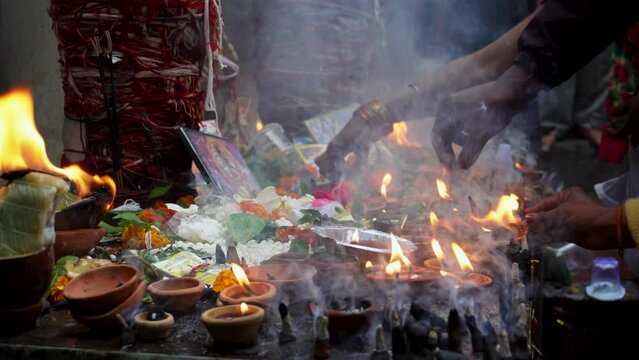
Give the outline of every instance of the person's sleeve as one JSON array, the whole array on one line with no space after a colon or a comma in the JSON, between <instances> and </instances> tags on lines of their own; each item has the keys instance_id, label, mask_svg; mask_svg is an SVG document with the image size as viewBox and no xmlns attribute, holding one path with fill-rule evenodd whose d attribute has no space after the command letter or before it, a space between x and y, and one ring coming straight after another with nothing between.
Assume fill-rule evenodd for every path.
<instances>
[{"instance_id":1,"label":"person's sleeve","mask_svg":"<svg viewBox=\"0 0 639 360\"><path fill-rule=\"evenodd\" d=\"M566 80L623 34L625 30L639 20L639 1L633 0L548 0L541 11L533 18L522 34L519 40L519 52L514 62L525 68L541 82L549 86L557 86Z\"/></svg>"},{"instance_id":2,"label":"person's sleeve","mask_svg":"<svg viewBox=\"0 0 639 360\"><path fill-rule=\"evenodd\" d=\"M627 220L629 230L633 239L639 248L639 198L634 198L626 201L624 205L624 208Z\"/></svg>"}]
</instances>

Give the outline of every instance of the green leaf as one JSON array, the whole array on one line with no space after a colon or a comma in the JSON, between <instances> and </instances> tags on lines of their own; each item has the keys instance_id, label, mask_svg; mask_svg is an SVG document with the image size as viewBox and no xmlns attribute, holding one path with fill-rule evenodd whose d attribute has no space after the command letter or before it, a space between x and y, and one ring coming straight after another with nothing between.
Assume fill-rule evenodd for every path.
<instances>
[{"instance_id":1,"label":"green leaf","mask_svg":"<svg viewBox=\"0 0 639 360\"><path fill-rule=\"evenodd\" d=\"M101 221L99 224L100 227L104 229L107 233L112 234L118 234L123 232L123 228L121 227L111 225L104 221Z\"/></svg>"},{"instance_id":2,"label":"green leaf","mask_svg":"<svg viewBox=\"0 0 639 360\"><path fill-rule=\"evenodd\" d=\"M290 245L289 252L305 253L306 255L309 251L309 244L306 242L302 240L297 239L293 239Z\"/></svg>"},{"instance_id":3,"label":"green leaf","mask_svg":"<svg viewBox=\"0 0 639 360\"><path fill-rule=\"evenodd\" d=\"M256 241L261 242L261 241L274 238L276 233L277 228L278 228L276 224L272 222L268 222L262 230L255 238Z\"/></svg>"},{"instance_id":4,"label":"green leaf","mask_svg":"<svg viewBox=\"0 0 639 360\"><path fill-rule=\"evenodd\" d=\"M166 185L168 186L158 186L151 190L147 198L147 202L148 202L153 199L158 198L165 195L170 189L170 185Z\"/></svg>"},{"instance_id":5,"label":"green leaf","mask_svg":"<svg viewBox=\"0 0 639 360\"><path fill-rule=\"evenodd\" d=\"M327 248L324 246L316 246L311 248L311 252L314 254L323 253L327 252Z\"/></svg>"},{"instance_id":6,"label":"green leaf","mask_svg":"<svg viewBox=\"0 0 639 360\"><path fill-rule=\"evenodd\" d=\"M69 256L64 256L60 258L56 261L56 265L63 266L64 266L67 261L75 261L79 259L77 256L67 255Z\"/></svg>"},{"instance_id":7,"label":"green leaf","mask_svg":"<svg viewBox=\"0 0 639 360\"><path fill-rule=\"evenodd\" d=\"M304 214L302 218L298 221L298 225L310 223L312 223L316 220L320 220L322 218L322 214L317 210L313 209L306 209L300 211Z\"/></svg>"},{"instance_id":8,"label":"green leaf","mask_svg":"<svg viewBox=\"0 0 639 360\"><path fill-rule=\"evenodd\" d=\"M138 217L136 213L128 212L124 212L119 214L112 219L120 220L117 225L123 229L129 225L139 225L146 229L149 229L149 224Z\"/></svg>"},{"instance_id":9,"label":"green leaf","mask_svg":"<svg viewBox=\"0 0 639 360\"><path fill-rule=\"evenodd\" d=\"M154 303L152 297L148 294L144 296L142 300L142 303L146 305Z\"/></svg>"},{"instance_id":10,"label":"green leaf","mask_svg":"<svg viewBox=\"0 0 639 360\"><path fill-rule=\"evenodd\" d=\"M263 230L267 223L264 219L251 214L244 213L230 214L227 224L227 229L229 238L237 243L245 243L257 237L258 234Z\"/></svg>"}]
</instances>

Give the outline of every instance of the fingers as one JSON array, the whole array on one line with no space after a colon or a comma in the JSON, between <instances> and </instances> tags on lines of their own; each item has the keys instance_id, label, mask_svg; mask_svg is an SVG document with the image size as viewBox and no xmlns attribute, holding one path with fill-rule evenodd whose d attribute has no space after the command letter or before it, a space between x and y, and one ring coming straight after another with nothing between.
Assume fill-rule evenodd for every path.
<instances>
[{"instance_id":1,"label":"fingers","mask_svg":"<svg viewBox=\"0 0 639 360\"><path fill-rule=\"evenodd\" d=\"M560 194L556 194L549 197L543 199L538 202L532 206L524 209L524 213L527 214L527 220L528 218L528 214L536 214L552 210L556 208L561 202L561 198ZM538 221L535 218L534 221Z\"/></svg>"},{"instance_id":2,"label":"fingers","mask_svg":"<svg viewBox=\"0 0 639 360\"><path fill-rule=\"evenodd\" d=\"M446 167L450 169L454 168L455 164L455 156L452 147L452 143L456 130L456 126L454 120L450 115L451 109L449 101L445 101L440 104L435 122L431 134L431 142L436 153L441 163Z\"/></svg>"}]
</instances>

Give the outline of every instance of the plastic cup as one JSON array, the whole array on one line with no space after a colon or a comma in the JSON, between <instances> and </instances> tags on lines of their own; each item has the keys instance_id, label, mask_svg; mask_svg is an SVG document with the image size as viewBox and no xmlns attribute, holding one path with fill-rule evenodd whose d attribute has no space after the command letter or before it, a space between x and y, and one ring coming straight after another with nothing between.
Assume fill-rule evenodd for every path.
<instances>
[{"instance_id":1,"label":"plastic cup","mask_svg":"<svg viewBox=\"0 0 639 360\"><path fill-rule=\"evenodd\" d=\"M623 297L625 293L625 289L620 282L620 278L619 263L617 259L612 257L598 257L593 260L591 274L591 283L586 287L586 291L589 296L602 301L610 301L617 300Z\"/></svg>"}]
</instances>

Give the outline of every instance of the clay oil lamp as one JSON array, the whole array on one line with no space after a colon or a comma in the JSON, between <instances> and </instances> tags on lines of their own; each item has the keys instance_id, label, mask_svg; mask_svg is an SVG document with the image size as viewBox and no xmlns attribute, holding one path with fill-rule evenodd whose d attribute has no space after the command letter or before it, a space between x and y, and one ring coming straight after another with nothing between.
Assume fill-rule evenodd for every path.
<instances>
[{"instance_id":1,"label":"clay oil lamp","mask_svg":"<svg viewBox=\"0 0 639 360\"><path fill-rule=\"evenodd\" d=\"M284 263L268 264L248 267L247 272L248 278L253 282L266 282L276 286L282 289L290 289L309 284L317 273L317 269L313 266L309 264L291 262L293 263Z\"/></svg>"},{"instance_id":2,"label":"clay oil lamp","mask_svg":"<svg viewBox=\"0 0 639 360\"><path fill-rule=\"evenodd\" d=\"M361 265L357 257L346 253L330 253L326 252L324 253L318 253L311 255L308 259L308 263L314 266L321 273L329 272L350 273L354 273L359 271Z\"/></svg>"},{"instance_id":3,"label":"clay oil lamp","mask_svg":"<svg viewBox=\"0 0 639 360\"><path fill-rule=\"evenodd\" d=\"M331 341L334 342L339 339L351 336L360 333L365 332L368 328L372 318L383 311L384 306L373 304L370 300L363 298L354 298L348 297L344 298L336 297L332 297L327 303L328 307L323 312L328 317L329 321L328 329ZM316 306L313 302L309 306L312 314L318 311L312 308Z\"/></svg>"},{"instance_id":4,"label":"clay oil lamp","mask_svg":"<svg viewBox=\"0 0 639 360\"><path fill-rule=\"evenodd\" d=\"M213 308L202 313L201 317L208 331L216 345L245 346L257 343L257 333L265 315L264 309L254 305L249 305L243 303Z\"/></svg>"},{"instance_id":5,"label":"clay oil lamp","mask_svg":"<svg viewBox=\"0 0 639 360\"><path fill-rule=\"evenodd\" d=\"M148 286L148 291L150 292L154 302L164 310L177 314L183 314L192 311L202 296L204 288L204 284L197 279L188 277L177 277L162 280L155 282Z\"/></svg>"},{"instance_id":6,"label":"clay oil lamp","mask_svg":"<svg viewBox=\"0 0 639 360\"><path fill-rule=\"evenodd\" d=\"M268 282L250 281L242 268L236 264L231 264L232 270L239 283L238 285L231 286L224 289L220 292L219 298L222 303L227 304L235 304L246 303L267 306L273 302L277 292L276 287Z\"/></svg>"},{"instance_id":7,"label":"clay oil lamp","mask_svg":"<svg viewBox=\"0 0 639 360\"><path fill-rule=\"evenodd\" d=\"M158 308L155 308L150 311L141 312L135 315L134 319L137 335L141 338L147 340L154 340L167 338L171 334L175 321L172 314L164 312Z\"/></svg>"},{"instance_id":8,"label":"clay oil lamp","mask_svg":"<svg viewBox=\"0 0 639 360\"><path fill-rule=\"evenodd\" d=\"M383 177L381 182L379 195L373 195L369 196L364 199L364 213L369 218L377 217L378 219L385 218L389 218L391 214L396 214L401 206L401 199L395 197L389 196L388 189L392 181L392 176L390 173L386 173Z\"/></svg>"},{"instance_id":9,"label":"clay oil lamp","mask_svg":"<svg viewBox=\"0 0 639 360\"><path fill-rule=\"evenodd\" d=\"M456 272L440 269L439 271L442 277L451 278L455 281L457 287L462 285L473 286L483 286L485 287L491 285L493 281L489 276L475 272L471 262L461 247L457 243L453 242L451 245L452 250L456 258L461 270Z\"/></svg>"},{"instance_id":10,"label":"clay oil lamp","mask_svg":"<svg viewBox=\"0 0 639 360\"><path fill-rule=\"evenodd\" d=\"M391 233L391 257L389 263L383 267L383 271L379 271L379 266L372 265L367 274L367 279L378 282L392 282L423 283L432 281L439 278L439 273L428 270L422 267L413 265L408 258L403 253L395 236Z\"/></svg>"}]
</instances>

